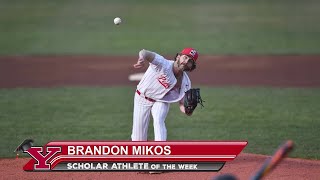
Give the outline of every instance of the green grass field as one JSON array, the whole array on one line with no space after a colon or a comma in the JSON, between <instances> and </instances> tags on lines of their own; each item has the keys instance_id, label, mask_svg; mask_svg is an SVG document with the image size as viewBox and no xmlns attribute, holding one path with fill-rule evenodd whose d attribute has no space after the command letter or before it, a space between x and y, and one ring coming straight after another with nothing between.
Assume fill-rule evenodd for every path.
<instances>
[{"instance_id":1,"label":"green grass field","mask_svg":"<svg viewBox=\"0 0 320 180\"><path fill-rule=\"evenodd\" d=\"M170 54L175 53L187 45L197 48L201 54L319 54L320 50L320 1L314 0L307 0L303 1L295 0L204 0L200 1L192 0L170 0L154 1L140 0L136 1L124 0L93 0L89 1L83 0L67 0L63 1L37 0L28 1L8 0L0 0L0 55L27 54L136 54L137 50L144 48L150 49L163 54ZM113 25L113 19L119 15L123 20L123 24L119 26Z\"/></svg>"},{"instance_id":2,"label":"green grass field","mask_svg":"<svg viewBox=\"0 0 320 180\"><path fill-rule=\"evenodd\" d=\"M289 88L285 89L277 88L243 88L237 87L221 88L202 87L202 98L206 100L204 109L198 108L192 117L185 116L179 112L177 104L173 104L167 119L168 140L248 140L249 144L244 152L264 154L272 154L279 144L288 139L292 139L297 145L294 151L290 156L303 158L320 159L319 151L320 147L317 141L320 130L320 103L320 89L297 89ZM134 87L70 87L68 88L57 88L47 89L43 88L29 89L0 89L0 116L1 126L0 133L1 137L0 152L0 157L15 157L13 151L20 142L26 138L33 138L37 145L41 146L52 140L130 140L132 121ZM148 137L153 138L153 129L151 120Z\"/></svg>"}]
</instances>

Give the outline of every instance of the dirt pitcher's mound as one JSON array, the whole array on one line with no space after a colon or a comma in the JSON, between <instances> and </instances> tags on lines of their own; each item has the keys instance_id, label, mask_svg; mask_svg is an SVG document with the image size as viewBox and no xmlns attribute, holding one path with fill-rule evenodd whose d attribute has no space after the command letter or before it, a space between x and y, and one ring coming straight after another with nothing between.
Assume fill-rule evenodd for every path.
<instances>
[{"instance_id":1,"label":"dirt pitcher's mound","mask_svg":"<svg viewBox=\"0 0 320 180\"><path fill-rule=\"evenodd\" d=\"M9 56L7 57L0 57L0 88L33 87L81 86L137 85L137 83L129 80L130 75L136 73L144 72L146 69L134 69L133 64L137 62L137 57L131 56ZM223 86L268 86L291 87L320 87L320 56L310 55L308 56L200 56L197 65L197 69L189 74L193 84Z\"/></svg>"},{"instance_id":2,"label":"dirt pitcher's mound","mask_svg":"<svg viewBox=\"0 0 320 180\"><path fill-rule=\"evenodd\" d=\"M211 179L216 176L227 173L231 173L235 175L240 179L249 179L258 169L263 163L268 156L249 154L241 153L234 161L226 163L226 164L220 172L169 172L161 174L149 174L134 172L25 172L22 168L31 158L9 159L0 159L0 173L2 174L2 178L7 179L25 179L23 180L32 179L60 179L102 179L144 179L148 180L157 179L191 179L196 180L207 179ZM280 179L284 180L301 179L306 179L310 180L319 178L320 161L287 158L281 162L265 179Z\"/></svg>"}]
</instances>

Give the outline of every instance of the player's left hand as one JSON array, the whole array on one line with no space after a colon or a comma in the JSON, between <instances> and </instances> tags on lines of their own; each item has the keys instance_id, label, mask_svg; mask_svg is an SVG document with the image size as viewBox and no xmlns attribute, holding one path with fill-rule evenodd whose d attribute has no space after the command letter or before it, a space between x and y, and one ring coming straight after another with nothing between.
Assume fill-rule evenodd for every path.
<instances>
[{"instance_id":1,"label":"player's left hand","mask_svg":"<svg viewBox=\"0 0 320 180\"><path fill-rule=\"evenodd\" d=\"M185 114L189 116L193 115L192 114L192 112L188 114L185 109L184 104L180 104L180 111Z\"/></svg>"},{"instance_id":2,"label":"player's left hand","mask_svg":"<svg viewBox=\"0 0 320 180\"><path fill-rule=\"evenodd\" d=\"M204 101L202 99L200 95L200 88L194 88L185 92L184 103L185 113L188 115L192 115L193 112L197 106L198 103L200 103L202 107L204 107L203 104Z\"/></svg>"}]
</instances>

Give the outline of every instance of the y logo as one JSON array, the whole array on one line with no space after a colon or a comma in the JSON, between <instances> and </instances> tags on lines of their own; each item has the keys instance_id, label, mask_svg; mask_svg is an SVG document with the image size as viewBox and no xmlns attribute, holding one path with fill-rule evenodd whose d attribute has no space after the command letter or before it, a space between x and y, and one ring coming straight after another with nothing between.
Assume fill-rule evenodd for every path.
<instances>
[{"instance_id":1,"label":"y logo","mask_svg":"<svg viewBox=\"0 0 320 180\"><path fill-rule=\"evenodd\" d=\"M61 152L61 147L47 147L46 150L47 151L46 155L43 155L43 147L32 147L26 151L29 155L33 157L37 162L34 166L34 170L50 170L51 164L48 163L48 160L52 158L53 156L59 152Z\"/></svg>"}]
</instances>

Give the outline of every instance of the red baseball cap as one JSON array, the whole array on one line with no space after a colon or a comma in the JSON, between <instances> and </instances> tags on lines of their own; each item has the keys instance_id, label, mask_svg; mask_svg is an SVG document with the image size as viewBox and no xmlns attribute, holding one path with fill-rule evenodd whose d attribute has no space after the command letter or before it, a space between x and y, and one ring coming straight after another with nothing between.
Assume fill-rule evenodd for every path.
<instances>
[{"instance_id":1,"label":"red baseball cap","mask_svg":"<svg viewBox=\"0 0 320 180\"><path fill-rule=\"evenodd\" d=\"M182 55L186 55L190 57L195 61L198 59L198 52L193 48L186 48L182 50L181 53Z\"/></svg>"}]
</instances>

